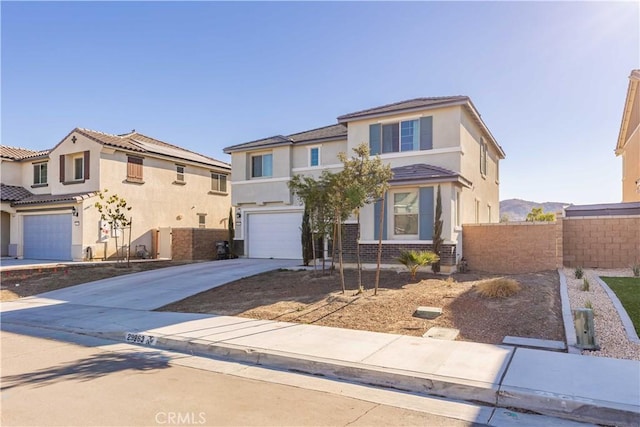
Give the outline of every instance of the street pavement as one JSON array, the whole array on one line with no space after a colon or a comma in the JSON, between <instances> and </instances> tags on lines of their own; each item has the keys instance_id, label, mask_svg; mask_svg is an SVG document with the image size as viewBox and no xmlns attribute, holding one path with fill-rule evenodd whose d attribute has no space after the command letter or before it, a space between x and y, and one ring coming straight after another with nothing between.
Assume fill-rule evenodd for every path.
<instances>
[{"instance_id":1,"label":"street pavement","mask_svg":"<svg viewBox=\"0 0 640 427\"><path fill-rule=\"evenodd\" d=\"M127 333L137 333L153 347L234 360L245 364L301 372L349 381L394 388L409 392L435 395L493 406L520 408L559 417L587 422L633 426L640 424L640 362L601 358L457 341L447 341L297 324L221 316L146 311L231 280L275 268L295 267L296 263L272 260L233 260L234 265L225 266L226 262L200 264L192 272L185 266L130 275L51 292L2 305L2 328L9 331L24 328L45 328L60 332L70 332L122 341ZM473 421L486 424L497 414L493 409Z\"/></svg>"}]
</instances>

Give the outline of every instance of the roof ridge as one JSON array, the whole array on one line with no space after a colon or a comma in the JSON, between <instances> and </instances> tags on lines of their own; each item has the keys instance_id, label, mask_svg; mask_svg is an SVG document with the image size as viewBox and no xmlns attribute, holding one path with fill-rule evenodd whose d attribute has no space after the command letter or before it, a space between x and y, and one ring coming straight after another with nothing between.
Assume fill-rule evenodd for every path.
<instances>
[{"instance_id":1,"label":"roof ridge","mask_svg":"<svg viewBox=\"0 0 640 427\"><path fill-rule=\"evenodd\" d=\"M101 131L93 130L94 129L83 128L77 127L76 129L81 131L97 133L102 135L124 139L124 137L120 135L112 134Z\"/></svg>"},{"instance_id":2,"label":"roof ridge","mask_svg":"<svg viewBox=\"0 0 640 427\"><path fill-rule=\"evenodd\" d=\"M336 123L334 124L323 126L316 128L298 132L290 134L286 137L290 138L293 136L301 134L315 131L328 128L337 126L341 126L346 127L342 124L340 123Z\"/></svg>"},{"instance_id":3,"label":"roof ridge","mask_svg":"<svg viewBox=\"0 0 640 427\"><path fill-rule=\"evenodd\" d=\"M179 150L203 157L213 161L226 164L226 162L192 150L179 146L148 136L136 131L130 134L128 134L128 138L132 140L138 142L142 141L137 141L133 135L138 135L151 140L160 144L156 145L162 145L170 147Z\"/></svg>"}]
</instances>

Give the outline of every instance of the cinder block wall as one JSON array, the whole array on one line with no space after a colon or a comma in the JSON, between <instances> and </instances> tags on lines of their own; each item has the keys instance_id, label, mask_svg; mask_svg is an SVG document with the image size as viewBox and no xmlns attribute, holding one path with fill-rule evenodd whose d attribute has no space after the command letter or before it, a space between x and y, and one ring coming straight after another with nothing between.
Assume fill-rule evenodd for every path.
<instances>
[{"instance_id":1,"label":"cinder block wall","mask_svg":"<svg viewBox=\"0 0 640 427\"><path fill-rule=\"evenodd\" d=\"M463 255L470 269L480 271L487 271L496 273L513 274L549 270L561 267L563 252L562 221L551 223L532 223L528 222L489 224L463 224Z\"/></svg>"},{"instance_id":2,"label":"cinder block wall","mask_svg":"<svg viewBox=\"0 0 640 427\"><path fill-rule=\"evenodd\" d=\"M628 268L640 262L640 216L610 216L608 217L569 217L564 219L564 265L573 268L580 266L590 268Z\"/></svg>"},{"instance_id":3,"label":"cinder block wall","mask_svg":"<svg viewBox=\"0 0 640 427\"><path fill-rule=\"evenodd\" d=\"M220 241L228 240L228 230L224 229L190 228L172 228L172 260L213 260L217 258L215 242Z\"/></svg>"}]
</instances>

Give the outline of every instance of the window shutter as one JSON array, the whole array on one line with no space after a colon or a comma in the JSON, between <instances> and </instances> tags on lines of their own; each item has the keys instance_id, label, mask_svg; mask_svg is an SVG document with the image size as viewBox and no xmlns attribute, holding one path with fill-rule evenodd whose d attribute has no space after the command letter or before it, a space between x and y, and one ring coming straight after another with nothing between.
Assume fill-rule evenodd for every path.
<instances>
[{"instance_id":1,"label":"window shutter","mask_svg":"<svg viewBox=\"0 0 640 427\"><path fill-rule=\"evenodd\" d=\"M84 151L84 174L83 176L86 181L90 178L90 151Z\"/></svg>"},{"instance_id":2,"label":"window shutter","mask_svg":"<svg viewBox=\"0 0 640 427\"><path fill-rule=\"evenodd\" d=\"M432 124L433 121L431 116L427 117L420 117L420 150L431 150L433 147Z\"/></svg>"},{"instance_id":3,"label":"window shutter","mask_svg":"<svg viewBox=\"0 0 640 427\"><path fill-rule=\"evenodd\" d=\"M376 201L374 204L374 239L379 241L380 237L379 231L380 213L380 207L384 202L384 220L382 234L382 240L387 240L387 225L388 221L387 214L387 209L386 200L387 196L385 193L385 197L381 200Z\"/></svg>"},{"instance_id":4,"label":"window shutter","mask_svg":"<svg viewBox=\"0 0 640 427\"><path fill-rule=\"evenodd\" d=\"M371 124L370 127L369 146L371 155L376 155L380 154L381 150L380 128L381 124Z\"/></svg>"},{"instance_id":5,"label":"window shutter","mask_svg":"<svg viewBox=\"0 0 640 427\"><path fill-rule=\"evenodd\" d=\"M60 159L59 164L59 176L60 182L65 182L65 157L64 155L60 155L59 158Z\"/></svg>"},{"instance_id":6,"label":"window shutter","mask_svg":"<svg viewBox=\"0 0 640 427\"><path fill-rule=\"evenodd\" d=\"M434 191L433 187L421 187L419 193L419 240L432 240L433 235L434 217Z\"/></svg>"}]
</instances>

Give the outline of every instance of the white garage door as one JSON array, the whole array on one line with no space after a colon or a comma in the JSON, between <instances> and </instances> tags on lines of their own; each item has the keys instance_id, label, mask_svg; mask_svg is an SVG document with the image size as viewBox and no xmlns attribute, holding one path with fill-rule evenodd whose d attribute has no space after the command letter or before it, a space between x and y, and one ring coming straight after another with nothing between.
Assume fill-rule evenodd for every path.
<instances>
[{"instance_id":1,"label":"white garage door","mask_svg":"<svg viewBox=\"0 0 640 427\"><path fill-rule=\"evenodd\" d=\"M71 260L71 250L72 218L70 214L53 214L49 215L33 215L24 217L24 258L31 259L56 260Z\"/></svg>"},{"instance_id":2,"label":"white garage door","mask_svg":"<svg viewBox=\"0 0 640 427\"><path fill-rule=\"evenodd\" d=\"M294 213L262 213L258 214L254 213L248 215L248 257L253 258L299 259L302 259L301 230L302 213L296 212Z\"/></svg>"}]
</instances>

